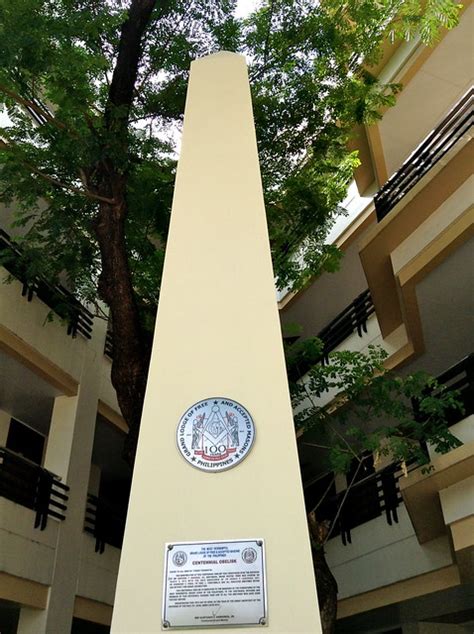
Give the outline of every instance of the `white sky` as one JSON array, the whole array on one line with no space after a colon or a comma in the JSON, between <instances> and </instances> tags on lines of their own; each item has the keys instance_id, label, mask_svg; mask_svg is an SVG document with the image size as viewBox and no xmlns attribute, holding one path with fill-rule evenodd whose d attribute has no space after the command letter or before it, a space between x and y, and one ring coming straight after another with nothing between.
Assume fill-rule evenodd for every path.
<instances>
[{"instance_id":1,"label":"white sky","mask_svg":"<svg viewBox=\"0 0 474 634\"><path fill-rule=\"evenodd\" d=\"M258 3L258 0L238 0L236 8L235 15L238 18L246 17L248 15L254 10Z\"/></svg>"},{"instance_id":2,"label":"white sky","mask_svg":"<svg viewBox=\"0 0 474 634\"><path fill-rule=\"evenodd\" d=\"M8 126L10 123L8 116L4 110L2 106L0 106L0 127Z\"/></svg>"},{"instance_id":3,"label":"white sky","mask_svg":"<svg viewBox=\"0 0 474 634\"><path fill-rule=\"evenodd\" d=\"M238 18L246 17L248 15L253 11L258 4L258 0L238 0L236 8L235 15ZM0 105L0 127L4 127L10 125L10 121L4 109Z\"/></svg>"}]
</instances>

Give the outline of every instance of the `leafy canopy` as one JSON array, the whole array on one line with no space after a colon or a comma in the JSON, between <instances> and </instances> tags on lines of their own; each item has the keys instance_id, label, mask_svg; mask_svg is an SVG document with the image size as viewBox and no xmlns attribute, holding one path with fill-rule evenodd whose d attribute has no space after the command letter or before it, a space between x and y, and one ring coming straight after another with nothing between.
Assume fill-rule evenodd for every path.
<instances>
[{"instance_id":1,"label":"leafy canopy","mask_svg":"<svg viewBox=\"0 0 474 634\"><path fill-rule=\"evenodd\" d=\"M366 70L380 58L381 43L388 37L410 37L419 32L423 41L432 42L442 26L455 26L459 8L453 0L404 1L396 0L324 0L262 0L247 18L235 19L235 0L168 0L156 2L146 29L126 132L115 135L105 123L106 116L119 119L124 116L123 107L111 108L107 104L121 30L131 5L131 0L0 0L0 99L11 122L0 129L0 202L16 207L15 223L28 259L28 272L54 278L61 272L81 298L94 302L97 297L97 280L103 264L93 228L104 182L104 167L109 161L124 177L127 204L126 241L134 291L146 325L157 302L176 163L176 140L182 121L189 65L192 59L224 48L247 55L275 271L279 286L299 286L321 269L333 270L337 266L338 251L324 242L359 159L346 149L350 131L356 123L373 121L382 107L393 104L398 85L382 85Z\"/></svg>"},{"instance_id":2,"label":"leafy canopy","mask_svg":"<svg viewBox=\"0 0 474 634\"><path fill-rule=\"evenodd\" d=\"M444 453L462 444L450 431L446 423L447 415L463 410L458 391L443 389L433 377L423 372L417 372L404 377L397 376L385 369L383 364L388 355L383 348L370 345L367 352L345 351L330 353L327 362L317 363L302 379L290 380L293 405L296 412L296 427L305 432L316 433L321 442L320 447L327 449L328 467L337 472L347 472L355 459L366 452L379 457L385 456L394 462L414 462L424 466L430 461L423 446L429 442L437 452ZM321 357L323 349L321 340L315 338L290 346L288 357L289 375L296 378L298 365ZM319 398L328 393L332 396L328 406Z\"/></svg>"}]
</instances>

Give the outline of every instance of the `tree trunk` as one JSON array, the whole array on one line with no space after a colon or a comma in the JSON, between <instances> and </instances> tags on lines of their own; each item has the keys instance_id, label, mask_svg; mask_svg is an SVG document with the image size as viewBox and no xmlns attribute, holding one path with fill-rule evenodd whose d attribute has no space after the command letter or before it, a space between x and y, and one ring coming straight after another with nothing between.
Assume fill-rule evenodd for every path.
<instances>
[{"instance_id":1,"label":"tree trunk","mask_svg":"<svg viewBox=\"0 0 474 634\"><path fill-rule=\"evenodd\" d=\"M337 583L327 564L325 556L324 547L312 547L313 562L316 579L316 583L320 614L323 634L334 634L337 614L337 596L338 590Z\"/></svg>"},{"instance_id":2,"label":"tree trunk","mask_svg":"<svg viewBox=\"0 0 474 634\"><path fill-rule=\"evenodd\" d=\"M133 467L146 385L150 353L142 328L131 275L125 237L125 225L127 214L127 187L129 152L128 126L129 118L142 51L142 42L157 0L132 0L128 10L127 17L122 26L117 58L110 86L104 117L106 132L100 161L89 170L87 174L94 174L94 182L88 185L111 203L101 201L99 211L93 225L101 253L102 270L98 285L99 296L109 305L113 326L113 340L114 356L112 364L111 379L117 394L118 403L129 428L124 450L124 457L128 464Z\"/></svg>"},{"instance_id":3,"label":"tree trunk","mask_svg":"<svg viewBox=\"0 0 474 634\"><path fill-rule=\"evenodd\" d=\"M101 253L102 271L99 281L99 293L110 309L113 327L112 333L114 355L112 365L111 378L122 414L130 427L124 450L124 457L129 465L133 466L137 439L147 379L150 351L145 341L141 326L132 283L126 246L124 228L126 213L126 204L123 198L117 205L101 204L101 209L94 225Z\"/></svg>"},{"instance_id":4,"label":"tree trunk","mask_svg":"<svg viewBox=\"0 0 474 634\"><path fill-rule=\"evenodd\" d=\"M335 630L337 614L337 600L338 588L337 583L327 563L325 556L324 545L329 529L329 522L317 522L313 511L308 516L308 522L310 533L314 568L321 621L323 634L334 634Z\"/></svg>"}]
</instances>

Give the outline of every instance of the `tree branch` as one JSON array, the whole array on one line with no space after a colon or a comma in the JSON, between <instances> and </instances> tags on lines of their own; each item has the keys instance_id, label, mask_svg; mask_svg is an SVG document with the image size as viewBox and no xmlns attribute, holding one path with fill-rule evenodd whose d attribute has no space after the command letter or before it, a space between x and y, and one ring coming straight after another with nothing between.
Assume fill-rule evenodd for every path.
<instances>
[{"instance_id":1,"label":"tree branch","mask_svg":"<svg viewBox=\"0 0 474 634\"><path fill-rule=\"evenodd\" d=\"M83 190L74 186L64 183L53 177L43 172L37 168L30 164L23 162L24 166L31 170L31 171L52 184L63 189L66 189L82 196L89 198L93 200L110 204L114 204L114 199L112 199L95 194L87 190Z\"/></svg>"},{"instance_id":2,"label":"tree branch","mask_svg":"<svg viewBox=\"0 0 474 634\"><path fill-rule=\"evenodd\" d=\"M34 102L23 97L3 84L0 84L0 92L2 92L24 107L33 111L40 116L56 127L71 134L74 138L78 138L78 135L64 124L65 123L60 122L45 109L40 107Z\"/></svg>"},{"instance_id":3,"label":"tree branch","mask_svg":"<svg viewBox=\"0 0 474 634\"><path fill-rule=\"evenodd\" d=\"M309 513L315 513L315 512L319 507L322 503L331 489L335 481L336 477L335 475L331 480L329 484L323 494L314 507Z\"/></svg>"},{"instance_id":4,"label":"tree branch","mask_svg":"<svg viewBox=\"0 0 474 634\"><path fill-rule=\"evenodd\" d=\"M132 0L127 19L123 24L121 34L116 65L112 77L105 114L106 125L109 130L113 128L117 131L125 131L128 123L128 119L133 99L134 88L138 73L138 68L142 50L142 39L149 22L151 14L156 4L156 0ZM113 109L122 107L123 111L118 116L113 114Z\"/></svg>"},{"instance_id":5,"label":"tree branch","mask_svg":"<svg viewBox=\"0 0 474 634\"><path fill-rule=\"evenodd\" d=\"M361 461L356 452L341 432L340 432L331 424L326 421L326 424L330 427L334 434L338 436L347 447L349 451L353 455L355 459ZM308 388L306 383L303 382L304 390L313 407L317 410L317 406L313 399L312 395Z\"/></svg>"},{"instance_id":6,"label":"tree branch","mask_svg":"<svg viewBox=\"0 0 474 634\"><path fill-rule=\"evenodd\" d=\"M274 0L271 0L269 10L269 15L268 20L267 31L264 46L263 67L266 67L267 63L268 50L271 32L271 28L274 8Z\"/></svg>"},{"instance_id":7,"label":"tree branch","mask_svg":"<svg viewBox=\"0 0 474 634\"><path fill-rule=\"evenodd\" d=\"M85 189L81 189L72 185L60 181L54 177L42 171L34 165L20 159L22 165L35 174L59 188L66 189L75 193L93 200L110 204L114 204L115 200L96 194ZM1 139L0 140L0 148L12 151L12 146Z\"/></svg>"},{"instance_id":8,"label":"tree branch","mask_svg":"<svg viewBox=\"0 0 474 634\"><path fill-rule=\"evenodd\" d=\"M363 462L367 457L363 457L359 462L356 469L354 474L346 490L342 500L334 518L330 528L328 532L324 541L324 544L326 544L330 537L333 531L337 521L342 511L343 506L352 487L356 479Z\"/></svg>"},{"instance_id":9,"label":"tree branch","mask_svg":"<svg viewBox=\"0 0 474 634\"><path fill-rule=\"evenodd\" d=\"M162 54L159 60L160 64L164 59L169 45L173 39L179 34L178 30L182 24L190 7L190 3L176 24L174 30L170 32L166 40L161 46L161 52ZM145 84L152 74L156 73L155 68L150 65L148 71L144 75L135 90L135 94L139 95Z\"/></svg>"}]
</instances>

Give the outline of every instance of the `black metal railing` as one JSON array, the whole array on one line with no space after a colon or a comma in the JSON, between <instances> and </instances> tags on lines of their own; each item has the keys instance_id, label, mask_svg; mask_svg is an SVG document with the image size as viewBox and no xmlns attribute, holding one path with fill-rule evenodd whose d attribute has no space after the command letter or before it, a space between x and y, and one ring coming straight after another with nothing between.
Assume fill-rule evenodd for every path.
<instances>
[{"instance_id":1,"label":"black metal railing","mask_svg":"<svg viewBox=\"0 0 474 634\"><path fill-rule=\"evenodd\" d=\"M0 495L22 506L29 508L36 512L34 527L42 530L46 529L48 516L54 517L59 520L64 520L67 506L69 487L59 481L55 475L24 457L3 447L0 447Z\"/></svg>"},{"instance_id":2,"label":"black metal railing","mask_svg":"<svg viewBox=\"0 0 474 634\"><path fill-rule=\"evenodd\" d=\"M22 252L6 232L0 229L0 254L5 255L2 259L2 264L7 271L23 283L22 296L31 301L35 295L57 314L61 318L68 323L67 334L74 337L79 333L89 340L92 335L93 315L75 298L73 294L60 284L52 284L38 276L31 280L27 274L25 260Z\"/></svg>"},{"instance_id":3,"label":"black metal railing","mask_svg":"<svg viewBox=\"0 0 474 634\"><path fill-rule=\"evenodd\" d=\"M474 91L472 87L454 107L443 120L426 138L416 149L403 164L399 170L393 174L376 195L374 200L378 223L383 219L395 206L452 147L462 136L466 134L474 122Z\"/></svg>"},{"instance_id":4,"label":"black metal railing","mask_svg":"<svg viewBox=\"0 0 474 634\"><path fill-rule=\"evenodd\" d=\"M107 330L104 347L104 355L106 355L109 359L113 359L113 337L111 329Z\"/></svg>"},{"instance_id":5,"label":"black metal railing","mask_svg":"<svg viewBox=\"0 0 474 634\"><path fill-rule=\"evenodd\" d=\"M367 332L367 323L368 319L375 311L369 288L358 296L334 319L322 330L317 335L324 343L322 362L328 362L328 355L349 336L356 331L360 338Z\"/></svg>"},{"instance_id":6,"label":"black metal railing","mask_svg":"<svg viewBox=\"0 0 474 634\"><path fill-rule=\"evenodd\" d=\"M95 539L95 551L103 554L106 543L118 548L122 548L123 536L125 528L126 514L126 509L120 508L101 498L89 493L87 501L84 530L92 535Z\"/></svg>"},{"instance_id":7,"label":"black metal railing","mask_svg":"<svg viewBox=\"0 0 474 634\"><path fill-rule=\"evenodd\" d=\"M344 545L352 543L351 530L363 524L380 516L385 513L387 522L390 526L398 522L398 514L397 510L402 500L398 482L402 472L399 464L391 464L385 468L366 477L353 484L348 491L344 490L336 495L328 496L320 503L316 512L319 521L327 520L335 524L331 534L331 538L340 535Z\"/></svg>"},{"instance_id":8,"label":"black metal railing","mask_svg":"<svg viewBox=\"0 0 474 634\"><path fill-rule=\"evenodd\" d=\"M32 118L40 125L48 122L48 115L51 119L53 116L51 112L47 106L41 101L31 94L24 94L25 97L32 105L25 104L25 108Z\"/></svg>"},{"instance_id":9,"label":"black metal railing","mask_svg":"<svg viewBox=\"0 0 474 634\"><path fill-rule=\"evenodd\" d=\"M380 222L395 206L448 151L468 132L474 121L473 111L474 99L474 91L472 87L452 109L444 119L426 138L415 150L396 173L387 181L375 196L374 201L377 219Z\"/></svg>"},{"instance_id":10,"label":"black metal railing","mask_svg":"<svg viewBox=\"0 0 474 634\"><path fill-rule=\"evenodd\" d=\"M436 388L428 388L424 393L425 396L438 396L444 391L457 391L458 395L458 399L462 406L462 409L456 408L449 409L445 412L446 422L448 426L453 425L468 416L474 413L474 353L470 353L460 361L435 378L438 384ZM423 421L423 415L419 408L418 402L414 399L412 402L416 420Z\"/></svg>"},{"instance_id":11,"label":"black metal railing","mask_svg":"<svg viewBox=\"0 0 474 634\"><path fill-rule=\"evenodd\" d=\"M323 349L321 355L315 358L308 358L302 357L295 360L287 368L290 381L295 381L305 375L317 362L328 363L329 359L329 353L332 351L353 333L357 332L361 338L367 331L367 322L369 318L375 311L369 288L358 296L325 327L316 335L323 343Z\"/></svg>"}]
</instances>

